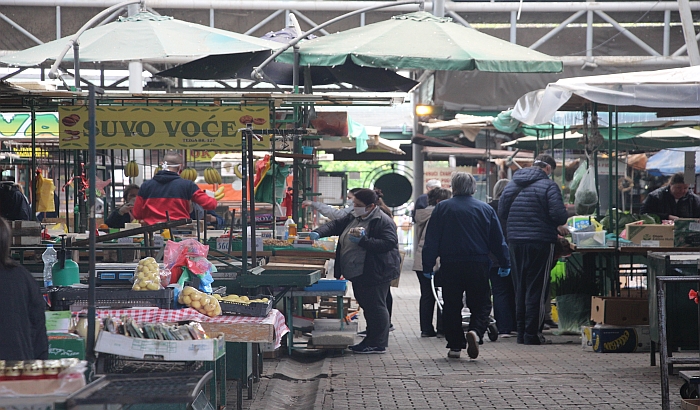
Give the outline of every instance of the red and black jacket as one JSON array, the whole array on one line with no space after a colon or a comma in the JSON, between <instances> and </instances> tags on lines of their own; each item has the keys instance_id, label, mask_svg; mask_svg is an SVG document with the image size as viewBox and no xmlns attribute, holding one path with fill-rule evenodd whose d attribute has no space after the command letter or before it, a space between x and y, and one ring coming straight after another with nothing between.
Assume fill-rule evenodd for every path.
<instances>
[{"instance_id":1,"label":"red and black jacket","mask_svg":"<svg viewBox=\"0 0 700 410\"><path fill-rule=\"evenodd\" d=\"M140 189L132 213L135 218L149 225L166 221L166 210L169 214L170 220L188 219L190 215L190 201L194 201L206 210L214 210L217 203L215 199L209 196L193 182L182 178L175 172L163 170L158 172L153 179L145 182Z\"/></svg>"}]
</instances>

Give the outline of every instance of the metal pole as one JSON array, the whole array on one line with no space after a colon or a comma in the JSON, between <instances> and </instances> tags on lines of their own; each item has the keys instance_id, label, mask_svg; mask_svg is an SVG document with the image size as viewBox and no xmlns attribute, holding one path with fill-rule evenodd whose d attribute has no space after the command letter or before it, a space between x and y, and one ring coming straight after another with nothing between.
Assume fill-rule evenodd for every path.
<instances>
[{"instance_id":1,"label":"metal pole","mask_svg":"<svg viewBox=\"0 0 700 410\"><path fill-rule=\"evenodd\" d=\"M75 91L81 91L80 82L80 72L79 49L79 42L77 41L73 43L74 63L74 73L75 87Z\"/></svg>"},{"instance_id":2,"label":"metal pole","mask_svg":"<svg viewBox=\"0 0 700 410\"><path fill-rule=\"evenodd\" d=\"M35 101L32 97L30 104L31 106L31 134L32 148L31 167L28 180L31 199L32 220L35 220L36 211L37 207L36 186L35 182L37 165L36 156L36 110L34 105Z\"/></svg>"},{"instance_id":3,"label":"metal pole","mask_svg":"<svg viewBox=\"0 0 700 410\"><path fill-rule=\"evenodd\" d=\"M248 158L249 185L250 199L249 197L250 209L250 225L251 229L250 240L251 244L250 248L251 258L251 264L253 268L257 266L256 228L256 223L255 219L256 215L255 204L255 179L254 181L255 171L253 153L253 142L254 138L251 131L247 142ZM273 182L273 191L274 189L274 175L272 176Z\"/></svg>"},{"instance_id":4,"label":"metal pole","mask_svg":"<svg viewBox=\"0 0 700 410\"><path fill-rule=\"evenodd\" d=\"M690 61L690 65L693 66L700 65L700 51L699 51L694 27L693 18L690 8L690 4L689 0L678 0L679 13L681 20L688 54Z\"/></svg>"},{"instance_id":5,"label":"metal pole","mask_svg":"<svg viewBox=\"0 0 700 410\"><path fill-rule=\"evenodd\" d=\"M432 14L436 16L437 17L444 17L445 15L445 1L443 0L433 0L432 5Z\"/></svg>"},{"instance_id":6,"label":"metal pole","mask_svg":"<svg viewBox=\"0 0 700 410\"><path fill-rule=\"evenodd\" d=\"M88 203L89 221L88 225L89 243L88 293L88 333L86 343L86 356L91 364L95 362L95 356L94 347L95 339L96 295L95 291L96 281L95 271L96 259L96 232L95 205L96 161L96 90L93 84L88 84L89 95L88 118L89 142L88 157L86 161L89 165L87 172L89 182Z\"/></svg>"},{"instance_id":7,"label":"metal pole","mask_svg":"<svg viewBox=\"0 0 700 410\"><path fill-rule=\"evenodd\" d=\"M248 172L247 149L247 138L249 138L249 131L247 130L241 130L242 148L242 155L241 168L242 178L241 176L242 184L241 218L242 233L241 256L242 267L241 271L244 275L248 269L247 265L248 261L247 254L248 249L247 248L247 224L248 212L247 208L248 186ZM232 252L232 248L230 248L228 252Z\"/></svg>"}]
</instances>

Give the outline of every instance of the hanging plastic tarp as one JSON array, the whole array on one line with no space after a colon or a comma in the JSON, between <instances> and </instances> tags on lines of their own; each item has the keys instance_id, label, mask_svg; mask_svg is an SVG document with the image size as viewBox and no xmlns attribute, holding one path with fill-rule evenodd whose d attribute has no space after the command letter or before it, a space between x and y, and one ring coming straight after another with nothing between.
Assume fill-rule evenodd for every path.
<instances>
[{"instance_id":1,"label":"hanging plastic tarp","mask_svg":"<svg viewBox=\"0 0 700 410\"><path fill-rule=\"evenodd\" d=\"M277 203L281 203L282 199L284 198L286 185L286 179L289 174L289 166L276 163L274 167L270 167L268 162L268 170L256 186L255 193L255 202L273 203L273 196L276 198ZM277 189L273 195L273 187ZM273 168L274 170L274 179L273 176Z\"/></svg>"},{"instance_id":2,"label":"hanging plastic tarp","mask_svg":"<svg viewBox=\"0 0 700 410\"><path fill-rule=\"evenodd\" d=\"M700 174L700 154L699 156L700 147L685 147L687 148L665 149L660 151L647 160L646 169L649 174L655 176L669 176L675 173L684 171L685 157L685 152L690 151L695 151L695 175Z\"/></svg>"},{"instance_id":3,"label":"hanging plastic tarp","mask_svg":"<svg viewBox=\"0 0 700 410\"><path fill-rule=\"evenodd\" d=\"M353 120L348 116L348 128L349 136L355 139L356 143L356 153L362 153L368 149L368 143L369 137L365 128L363 125Z\"/></svg>"},{"instance_id":4,"label":"hanging plastic tarp","mask_svg":"<svg viewBox=\"0 0 700 410\"><path fill-rule=\"evenodd\" d=\"M672 69L569 78L561 79L554 83L548 84L546 88L528 93L520 98L513 109L512 116L523 123L532 125L549 123L557 111L574 95L596 103L621 107L632 106L654 108L700 108L700 66L687 67Z\"/></svg>"}]
</instances>

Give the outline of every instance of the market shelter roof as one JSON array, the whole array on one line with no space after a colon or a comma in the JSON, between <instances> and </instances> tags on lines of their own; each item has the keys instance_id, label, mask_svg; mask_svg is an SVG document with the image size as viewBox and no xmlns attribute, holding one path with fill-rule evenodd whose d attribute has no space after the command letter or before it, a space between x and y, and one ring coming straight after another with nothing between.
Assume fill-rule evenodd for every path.
<instances>
[{"instance_id":1,"label":"market shelter roof","mask_svg":"<svg viewBox=\"0 0 700 410\"><path fill-rule=\"evenodd\" d=\"M529 151L517 151L499 150L495 149L487 150L483 148L461 147L434 147L424 146L422 152L426 155L428 159L441 158L446 158L450 156L478 159L492 159L501 158L506 159L512 157L516 159L533 159L533 153Z\"/></svg>"},{"instance_id":2,"label":"market shelter roof","mask_svg":"<svg viewBox=\"0 0 700 410\"><path fill-rule=\"evenodd\" d=\"M341 66L348 60L360 66L397 69L444 70L475 70L493 72L562 72L563 64L560 60L541 53L452 22L452 18L440 18L423 11L395 16L390 19L299 43L300 66ZM291 49L277 57L279 62L293 63L295 57Z\"/></svg>"},{"instance_id":3,"label":"market shelter roof","mask_svg":"<svg viewBox=\"0 0 700 410\"><path fill-rule=\"evenodd\" d=\"M601 105L599 111L607 110L607 106L623 107L624 111L646 111L663 113L662 116L671 116L670 109L674 115L693 115L700 114L700 66L662 70L626 73L561 79L554 83L550 83L545 89L527 93L518 100L512 113L514 118L528 125L544 124L549 122L558 110L582 110L585 103L593 102Z\"/></svg>"}]
</instances>

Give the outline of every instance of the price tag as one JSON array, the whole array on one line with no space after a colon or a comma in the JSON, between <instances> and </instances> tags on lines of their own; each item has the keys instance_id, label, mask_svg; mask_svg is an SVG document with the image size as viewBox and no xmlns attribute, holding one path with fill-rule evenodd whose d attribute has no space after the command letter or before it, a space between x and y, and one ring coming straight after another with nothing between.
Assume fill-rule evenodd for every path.
<instances>
[{"instance_id":1,"label":"price tag","mask_svg":"<svg viewBox=\"0 0 700 410\"><path fill-rule=\"evenodd\" d=\"M160 248L164 246L164 239L162 236L158 235L157 235L155 236L154 237L154 246L158 248Z\"/></svg>"},{"instance_id":2,"label":"price tag","mask_svg":"<svg viewBox=\"0 0 700 410\"><path fill-rule=\"evenodd\" d=\"M123 244L133 244L133 238L129 237L128 237L117 238L117 242Z\"/></svg>"},{"instance_id":3,"label":"price tag","mask_svg":"<svg viewBox=\"0 0 700 410\"><path fill-rule=\"evenodd\" d=\"M216 250L224 252L228 252L229 246L229 239L227 238L217 238L216 243Z\"/></svg>"}]
</instances>

